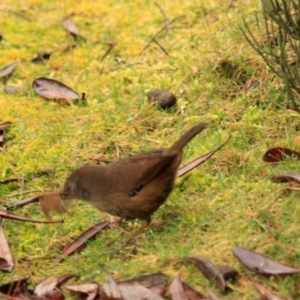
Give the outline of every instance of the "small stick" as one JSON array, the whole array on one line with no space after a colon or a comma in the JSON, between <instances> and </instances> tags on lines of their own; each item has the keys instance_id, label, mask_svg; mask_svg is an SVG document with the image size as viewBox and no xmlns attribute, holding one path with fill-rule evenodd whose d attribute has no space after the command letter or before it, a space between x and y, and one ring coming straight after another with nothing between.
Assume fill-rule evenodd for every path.
<instances>
[{"instance_id":1,"label":"small stick","mask_svg":"<svg viewBox=\"0 0 300 300\"><path fill-rule=\"evenodd\" d=\"M149 41L143 49L141 53L142 55L144 52L150 45L153 41L157 37L165 30L166 30L166 25L164 25L161 29L152 36ZM167 25L169 25L182 18L184 16L178 16L167 22Z\"/></svg>"},{"instance_id":2,"label":"small stick","mask_svg":"<svg viewBox=\"0 0 300 300\"><path fill-rule=\"evenodd\" d=\"M165 13L161 7L156 1L155 4L159 9L160 10L163 17L166 28L168 33L172 32L171 31L170 27L168 23L168 18L167 18Z\"/></svg>"},{"instance_id":3,"label":"small stick","mask_svg":"<svg viewBox=\"0 0 300 300\"><path fill-rule=\"evenodd\" d=\"M227 11L232 7L233 1L234 0L230 0L225 10L226 11Z\"/></svg>"},{"instance_id":4,"label":"small stick","mask_svg":"<svg viewBox=\"0 0 300 300\"><path fill-rule=\"evenodd\" d=\"M103 62L104 60L115 46L116 46L117 42L113 43L109 43L109 47L108 48L101 58L100 57L100 62Z\"/></svg>"},{"instance_id":5,"label":"small stick","mask_svg":"<svg viewBox=\"0 0 300 300\"><path fill-rule=\"evenodd\" d=\"M168 56L169 56L168 52L164 49L162 45L160 45L160 43L155 39L153 39L153 42Z\"/></svg>"},{"instance_id":6,"label":"small stick","mask_svg":"<svg viewBox=\"0 0 300 300\"><path fill-rule=\"evenodd\" d=\"M5 197L10 198L20 196L26 194L40 192L42 192L42 190L39 190L35 189L37 190L32 190L24 191L10 195L9 195Z\"/></svg>"},{"instance_id":7,"label":"small stick","mask_svg":"<svg viewBox=\"0 0 300 300\"><path fill-rule=\"evenodd\" d=\"M23 15L17 11L15 11L7 7L3 6L1 8L0 6L0 10L5 11L12 13L21 18L29 22L32 22L30 21L32 20L27 17Z\"/></svg>"}]
</instances>

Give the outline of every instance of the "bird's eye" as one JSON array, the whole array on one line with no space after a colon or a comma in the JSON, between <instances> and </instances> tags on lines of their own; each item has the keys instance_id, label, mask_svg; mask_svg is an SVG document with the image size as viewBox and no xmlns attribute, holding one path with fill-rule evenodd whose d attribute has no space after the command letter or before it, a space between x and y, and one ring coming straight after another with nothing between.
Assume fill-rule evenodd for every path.
<instances>
[{"instance_id":1,"label":"bird's eye","mask_svg":"<svg viewBox=\"0 0 300 300\"><path fill-rule=\"evenodd\" d=\"M143 184L140 184L137 188L130 192L129 191L129 196L133 197L134 196L143 188Z\"/></svg>"}]
</instances>

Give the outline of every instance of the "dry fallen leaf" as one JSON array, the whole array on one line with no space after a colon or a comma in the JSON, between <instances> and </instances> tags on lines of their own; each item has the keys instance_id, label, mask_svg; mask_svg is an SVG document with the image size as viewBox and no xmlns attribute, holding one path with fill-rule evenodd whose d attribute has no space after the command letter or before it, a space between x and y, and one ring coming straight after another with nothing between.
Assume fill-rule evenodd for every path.
<instances>
[{"instance_id":1,"label":"dry fallen leaf","mask_svg":"<svg viewBox=\"0 0 300 300\"><path fill-rule=\"evenodd\" d=\"M5 86L4 88L4 92L7 94L11 95L20 94L25 95L27 93L25 89L17 87L11 86Z\"/></svg>"},{"instance_id":2,"label":"dry fallen leaf","mask_svg":"<svg viewBox=\"0 0 300 300\"><path fill-rule=\"evenodd\" d=\"M39 196L35 196L24 199L7 207L6 209L9 211L13 211L14 210L22 207L28 205L26 204L36 203L40 201L40 197L44 195L37 195Z\"/></svg>"},{"instance_id":3,"label":"dry fallen leaf","mask_svg":"<svg viewBox=\"0 0 300 300\"><path fill-rule=\"evenodd\" d=\"M58 277L52 276L45 279L38 284L36 286L33 293L39 297L51 300L56 300L65 299L63 294L58 288L67 281L73 278L78 276L74 274L66 274Z\"/></svg>"},{"instance_id":4,"label":"dry fallen leaf","mask_svg":"<svg viewBox=\"0 0 300 300\"><path fill-rule=\"evenodd\" d=\"M68 18L64 18L62 22L64 28L73 36L75 40L77 39L81 39L85 41L87 40L87 38L79 33L79 29L77 25L70 19Z\"/></svg>"},{"instance_id":5,"label":"dry fallen leaf","mask_svg":"<svg viewBox=\"0 0 300 300\"><path fill-rule=\"evenodd\" d=\"M300 174L294 173L285 173L283 174L279 174L272 177L273 180L276 181L284 183L285 182L293 182L300 183Z\"/></svg>"},{"instance_id":6,"label":"dry fallen leaf","mask_svg":"<svg viewBox=\"0 0 300 300\"><path fill-rule=\"evenodd\" d=\"M232 250L234 254L243 265L249 269L259 274L266 275L290 275L300 273L300 268L294 268L283 265L263 255L251 250L245 248L239 247L234 247Z\"/></svg>"},{"instance_id":7,"label":"dry fallen leaf","mask_svg":"<svg viewBox=\"0 0 300 300\"><path fill-rule=\"evenodd\" d=\"M12 269L14 265L13 258L7 239L6 239L2 225L2 219L0 216L0 270L9 271L9 273Z\"/></svg>"},{"instance_id":8,"label":"dry fallen leaf","mask_svg":"<svg viewBox=\"0 0 300 300\"><path fill-rule=\"evenodd\" d=\"M5 299L10 300L8 299L17 300L22 300L27 299L25 298L30 299L29 297L33 294L29 292L27 288L27 279L18 279L0 286L0 299Z\"/></svg>"},{"instance_id":9,"label":"dry fallen leaf","mask_svg":"<svg viewBox=\"0 0 300 300\"><path fill-rule=\"evenodd\" d=\"M4 210L0 210L0 217L14 220L28 222L36 223L49 224L62 223L62 221L46 221L36 220L25 217L24 216L15 214L9 211Z\"/></svg>"},{"instance_id":10,"label":"dry fallen leaf","mask_svg":"<svg viewBox=\"0 0 300 300\"><path fill-rule=\"evenodd\" d=\"M35 92L40 96L47 99L61 100L65 100L69 103L75 102L75 101L79 100L79 97L77 93L73 90L64 84L56 80L42 77L36 79L32 82L32 86Z\"/></svg>"},{"instance_id":11,"label":"dry fallen leaf","mask_svg":"<svg viewBox=\"0 0 300 300\"><path fill-rule=\"evenodd\" d=\"M0 145L3 144L4 140L6 136L6 133L10 126L11 126L11 122L0 122Z\"/></svg>"},{"instance_id":12,"label":"dry fallen leaf","mask_svg":"<svg viewBox=\"0 0 300 300\"><path fill-rule=\"evenodd\" d=\"M53 53L54 51L50 52L46 52L38 53L37 56L32 59L31 62L37 64L37 63L41 63L45 61L45 60L49 60L49 59Z\"/></svg>"},{"instance_id":13,"label":"dry fallen leaf","mask_svg":"<svg viewBox=\"0 0 300 300\"><path fill-rule=\"evenodd\" d=\"M65 287L68 290L76 293L83 294L87 296L85 299L88 300L93 300L98 299L99 294L99 284L97 283L83 283L85 284L73 285L69 285Z\"/></svg>"},{"instance_id":14,"label":"dry fallen leaf","mask_svg":"<svg viewBox=\"0 0 300 300\"><path fill-rule=\"evenodd\" d=\"M300 159L300 153L296 151L287 148L281 147L275 147L265 152L263 156L263 160L270 163L275 163L283 160L287 158L298 159Z\"/></svg>"},{"instance_id":15,"label":"dry fallen leaf","mask_svg":"<svg viewBox=\"0 0 300 300\"><path fill-rule=\"evenodd\" d=\"M197 291L189 285L187 283L183 282L182 281L183 287L185 292L188 297L189 300L205 300L208 298L202 294L201 293Z\"/></svg>"},{"instance_id":16,"label":"dry fallen leaf","mask_svg":"<svg viewBox=\"0 0 300 300\"><path fill-rule=\"evenodd\" d=\"M172 300L189 300L184 288L179 273L172 281L169 287L169 291Z\"/></svg>"},{"instance_id":17,"label":"dry fallen leaf","mask_svg":"<svg viewBox=\"0 0 300 300\"><path fill-rule=\"evenodd\" d=\"M9 65L2 69L4 70L0 73L0 79L3 78L3 79L7 79L15 70L18 64L19 63L15 62Z\"/></svg>"},{"instance_id":18,"label":"dry fallen leaf","mask_svg":"<svg viewBox=\"0 0 300 300\"><path fill-rule=\"evenodd\" d=\"M166 283L168 278L167 275L160 273L156 273L152 274L145 275L135 278L117 283L118 285L119 286L123 286L127 285L131 286L137 284L138 284L145 287L149 289L154 293L161 296L164 296L166 292Z\"/></svg>"},{"instance_id":19,"label":"dry fallen leaf","mask_svg":"<svg viewBox=\"0 0 300 300\"><path fill-rule=\"evenodd\" d=\"M96 224L87 230L83 232L80 236L73 241L73 242L66 246L62 253L62 257L58 258L55 262L61 262L65 256L68 256L72 254L77 251L81 250L85 245L86 241L92 238L99 232L107 227L110 223L109 221L105 221Z\"/></svg>"},{"instance_id":20,"label":"dry fallen leaf","mask_svg":"<svg viewBox=\"0 0 300 300\"><path fill-rule=\"evenodd\" d=\"M216 295L209 289L208 288L206 289L208 293L211 300L221 300L221 298L220 298Z\"/></svg>"},{"instance_id":21,"label":"dry fallen leaf","mask_svg":"<svg viewBox=\"0 0 300 300\"><path fill-rule=\"evenodd\" d=\"M256 288L260 293L262 296L262 300L286 300L282 298L275 294L271 292L261 285L257 283L254 283L253 281L253 283Z\"/></svg>"},{"instance_id":22,"label":"dry fallen leaf","mask_svg":"<svg viewBox=\"0 0 300 300\"><path fill-rule=\"evenodd\" d=\"M108 282L103 284L103 288L107 296L110 297L126 300L145 300L143 299L152 300L164 300L161 296L155 293L150 289L146 288L146 287L141 285L134 281L131 285L128 281L126 284L120 284L116 283L112 276L106 271L104 270L105 273L107 278Z\"/></svg>"},{"instance_id":23,"label":"dry fallen leaf","mask_svg":"<svg viewBox=\"0 0 300 300\"><path fill-rule=\"evenodd\" d=\"M189 257L182 260L184 262L190 262L194 264L202 273L209 281L214 282L217 288L223 292L226 290L226 284L225 280L223 276L217 267L209 260L199 256L195 256L193 257Z\"/></svg>"},{"instance_id":24,"label":"dry fallen leaf","mask_svg":"<svg viewBox=\"0 0 300 300\"><path fill-rule=\"evenodd\" d=\"M180 177L184 175L195 168L203 163L212 156L225 145L228 143L231 138L231 136L229 136L227 140L224 143L214 150L198 158L187 164L182 167L180 167L177 171L176 177Z\"/></svg>"}]
</instances>

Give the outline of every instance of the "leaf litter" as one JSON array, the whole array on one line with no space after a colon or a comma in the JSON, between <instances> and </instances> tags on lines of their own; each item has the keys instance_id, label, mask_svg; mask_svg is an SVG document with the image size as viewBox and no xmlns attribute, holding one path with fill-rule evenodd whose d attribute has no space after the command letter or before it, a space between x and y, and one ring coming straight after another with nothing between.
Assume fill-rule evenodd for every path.
<instances>
[{"instance_id":1,"label":"leaf litter","mask_svg":"<svg viewBox=\"0 0 300 300\"><path fill-rule=\"evenodd\" d=\"M64 84L56 80L48 78L43 77L37 78L32 82L32 86L35 92L40 96L46 99L59 100L65 100L70 104L75 102L80 99L79 98L78 94L73 90Z\"/></svg>"}]
</instances>

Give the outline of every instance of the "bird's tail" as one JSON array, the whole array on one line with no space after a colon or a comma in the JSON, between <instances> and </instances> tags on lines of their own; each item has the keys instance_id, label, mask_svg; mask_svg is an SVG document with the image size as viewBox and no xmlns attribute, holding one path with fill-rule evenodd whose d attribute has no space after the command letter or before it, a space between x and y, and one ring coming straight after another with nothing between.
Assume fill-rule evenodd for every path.
<instances>
[{"instance_id":1,"label":"bird's tail","mask_svg":"<svg viewBox=\"0 0 300 300\"><path fill-rule=\"evenodd\" d=\"M171 147L167 149L165 153L171 153L175 151L181 151L186 144L198 134L206 128L207 128L208 124L206 123L201 123L193 127L180 137Z\"/></svg>"}]
</instances>

